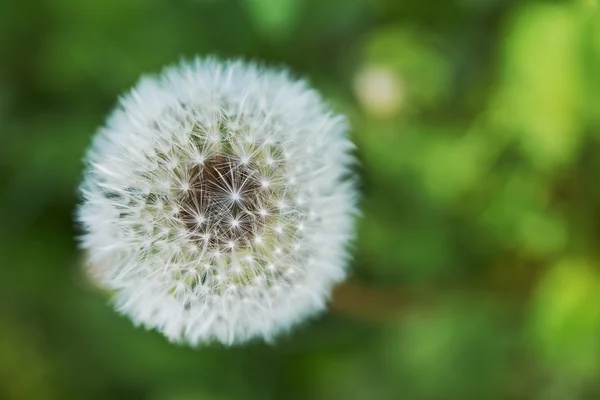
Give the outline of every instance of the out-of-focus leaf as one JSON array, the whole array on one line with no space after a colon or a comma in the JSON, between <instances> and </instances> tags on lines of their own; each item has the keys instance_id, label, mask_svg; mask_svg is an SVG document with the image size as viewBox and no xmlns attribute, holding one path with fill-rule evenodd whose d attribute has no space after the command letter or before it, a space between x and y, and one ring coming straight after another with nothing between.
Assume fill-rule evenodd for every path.
<instances>
[{"instance_id":1,"label":"out-of-focus leaf","mask_svg":"<svg viewBox=\"0 0 600 400\"><path fill-rule=\"evenodd\" d=\"M502 128L519 142L528 158L540 168L548 168L569 162L578 150L582 133L579 121L582 115L582 90L584 83L582 77L582 20L576 7L569 3L555 4L535 4L527 3L519 11L509 30L503 45L500 87L493 103L492 118L495 125Z\"/></svg>"},{"instance_id":2,"label":"out-of-focus leaf","mask_svg":"<svg viewBox=\"0 0 600 400\"><path fill-rule=\"evenodd\" d=\"M516 392L516 387L511 387L518 378L519 371L511 359L511 352L517 348L518 342L500 307L488 301L479 304L448 298L438 305L436 309L422 315L406 315L396 328L390 331L386 339L382 343L382 352L388 364L387 373L394 378L398 391L403 393L406 398L417 399L497 399L512 398L507 394ZM469 384L463 385L464 376L469 376Z\"/></svg>"},{"instance_id":3,"label":"out-of-focus leaf","mask_svg":"<svg viewBox=\"0 0 600 400\"><path fill-rule=\"evenodd\" d=\"M584 38L585 62L583 66L585 72L584 79L586 83L584 88L586 92L586 100L584 105L586 112L586 119L594 124L596 134L599 133L598 127L600 126L600 114L598 105L600 102L600 74L597 72L600 71L600 6L597 0L582 1L583 4L580 11L585 24L583 32Z\"/></svg>"},{"instance_id":4,"label":"out-of-focus leaf","mask_svg":"<svg viewBox=\"0 0 600 400\"><path fill-rule=\"evenodd\" d=\"M244 4L248 12L249 17L258 31L270 39L277 41L285 39L292 31L295 27L296 22L306 0L244 0Z\"/></svg>"},{"instance_id":5,"label":"out-of-focus leaf","mask_svg":"<svg viewBox=\"0 0 600 400\"><path fill-rule=\"evenodd\" d=\"M430 107L443 99L448 93L451 87L453 72L452 66L441 51L428 41L426 35L415 30L394 28L379 30L369 36L366 40L364 52L366 61L371 65L387 68L395 73L400 85L407 109L418 109Z\"/></svg>"},{"instance_id":6,"label":"out-of-focus leaf","mask_svg":"<svg viewBox=\"0 0 600 400\"><path fill-rule=\"evenodd\" d=\"M531 332L534 346L541 356L543 361L558 373L572 377L591 378L600 371L600 329L600 274L588 260L575 258L567 258L560 261L550 269L539 286L531 308Z\"/></svg>"},{"instance_id":7,"label":"out-of-focus leaf","mask_svg":"<svg viewBox=\"0 0 600 400\"><path fill-rule=\"evenodd\" d=\"M356 75L354 86L357 99L363 108L369 113L375 116L384 118L393 116L398 113L401 109L405 100L404 85L400 78L394 71L389 68L378 66L367 66Z\"/></svg>"},{"instance_id":8,"label":"out-of-focus leaf","mask_svg":"<svg viewBox=\"0 0 600 400\"><path fill-rule=\"evenodd\" d=\"M478 190L478 183L490 169L497 151L493 138L486 137L485 132L471 131L457 138L438 136L428 137L423 141L428 144L422 151L413 153L411 159L411 164L420 177L429 194L433 197L445 202L455 200L467 190Z\"/></svg>"},{"instance_id":9,"label":"out-of-focus leaf","mask_svg":"<svg viewBox=\"0 0 600 400\"><path fill-rule=\"evenodd\" d=\"M558 214L549 210L545 210L545 196L546 188L543 181L537 176L521 170L511 170L507 176L502 175L496 176L484 187L490 191L487 202L480 217L480 222L485 226L486 230L501 241L506 247L523 249L530 254L541 255L554 254L563 249L567 241L567 229L564 219Z\"/></svg>"},{"instance_id":10,"label":"out-of-focus leaf","mask_svg":"<svg viewBox=\"0 0 600 400\"><path fill-rule=\"evenodd\" d=\"M340 354L331 354L327 357L320 356L315 359L315 364L320 366L320 373L313 373L310 398L317 400L338 399L359 400L367 398L386 398L393 395L394 390L391 383L371 368L364 362L370 358L366 352L352 352Z\"/></svg>"},{"instance_id":11,"label":"out-of-focus leaf","mask_svg":"<svg viewBox=\"0 0 600 400\"><path fill-rule=\"evenodd\" d=\"M59 399L58 393L52 382L52 373L49 362L41 352L39 340L40 336L19 323L15 318L9 318L3 312L2 327L0 331L0 398L9 400L32 399L46 400Z\"/></svg>"}]
</instances>

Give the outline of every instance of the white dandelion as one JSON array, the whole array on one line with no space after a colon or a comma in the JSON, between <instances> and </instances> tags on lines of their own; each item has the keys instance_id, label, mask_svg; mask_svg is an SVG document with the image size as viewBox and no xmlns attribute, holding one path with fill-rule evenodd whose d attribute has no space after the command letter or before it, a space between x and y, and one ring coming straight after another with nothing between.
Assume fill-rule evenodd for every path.
<instances>
[{"instance_id":1,"label":"white dandelion","mask_svg":"<svg viewBox=\"0 0 600 400\"><path fill-rule=\"evenodd\" d=\"M87 264L102 286L115 292L116 308L138 324L158 330L171 340L193 344L214 339L227 344L239 343L258 336L267 340L323 309L333 285L344 278L348 258L347 245L352 236L357 192L349 168L353 161L344 118L333 114L317 93L301 81L292 79L286 71L266 68L251 63L198 60L166 69L159 77L145 77L125 96L96 137L86 159L88 167L80 189L83 199L77 215L84 231L81 241L87 255Z\"/></svg>"}]
</instances>

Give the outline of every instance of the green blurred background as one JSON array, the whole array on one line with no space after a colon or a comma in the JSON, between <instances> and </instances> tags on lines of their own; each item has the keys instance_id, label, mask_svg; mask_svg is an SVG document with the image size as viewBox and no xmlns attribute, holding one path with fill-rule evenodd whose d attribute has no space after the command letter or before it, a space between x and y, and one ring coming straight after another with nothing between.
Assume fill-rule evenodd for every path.
<instances>
[{"instance_id":1,"label":"green blurred background","mask_svg":"<svg viewBox=\"0 0 600 400\"><path fill-rule=\"evenodd\" d=\"M0 399L138 399L161 400L300 399L388 400L600 399L600 6L598 1L425 0L0 0ZM106 298L82 275L72 219L83 156L93 134L120 95L142 75L196 54L251 58L290 66L296 74L306 76L352 123L352 136L358 147L363 198L350 280L336 291L330 312L300 327L271 346L258 342L232 349L214 345L193 349L172 345L159 334L138 329L111 309Z\"/></svg>"}]
</instances>

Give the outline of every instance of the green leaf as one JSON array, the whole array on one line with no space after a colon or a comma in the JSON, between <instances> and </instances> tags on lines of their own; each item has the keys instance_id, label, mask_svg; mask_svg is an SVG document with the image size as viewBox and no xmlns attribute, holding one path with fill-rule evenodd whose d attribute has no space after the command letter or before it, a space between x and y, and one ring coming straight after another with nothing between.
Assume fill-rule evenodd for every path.
<instances>
[{"instance_id":1,"label":"green leaf","mask_svg":"<svg viewBox=\"0 0 600 400\"><path fill-rule=\"evenodd\" d=\"M517 140L528 158L539 167L544 169L569 162L578 150L582 132L581 119L583 104L582 54L581 50L583 26L581 15L576 8L566 4L539 4L523 7L509 30L504 44L500 86L496 97L493 102L495 108L492 112L492 118L495 124Z\"/></svg>"},{"instance_id":2,"label":"green leaf","mask_svg":"<svg viewBox=\"0 0 600 400\"><path fill-rule=\"evenodd\" d=\"M600 371L600 360L598 356L600 349L600 276L587 259L566 258L559 262L549 271L540 284L532 306L531 331L534 344L543 360L561 374L582 377L591 377Z\"/></svg>"},{"instance_id":3,"label":"green leaf","mask_svg":"<svg viewBox=\"0 0 600 400\"><path fill-rule=\"evenodd\" d=\"M286 38L291 33L295 26L305 0L245 0L244 4L250 18L255 27L265 36L274 40Z\"/></svg>"}]
</instances>

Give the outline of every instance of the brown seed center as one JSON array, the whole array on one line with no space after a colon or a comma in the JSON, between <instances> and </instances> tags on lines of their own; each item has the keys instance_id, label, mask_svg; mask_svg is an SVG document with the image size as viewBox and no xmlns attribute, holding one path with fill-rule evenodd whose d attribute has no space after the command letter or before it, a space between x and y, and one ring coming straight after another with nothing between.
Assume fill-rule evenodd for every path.
<instances>
[{"instance_id":1,"label":"brown seed center","mask_svg":"<svg viewBox=\"0 0 600 400\"><path fill-rule=\"evenodd\" d=\"M213 249L225 250L248 246L261 224L260 212L260 185L258 177L258 169L251 163L242 164L240 160L230 156L216 155L205 161L203 165L195 165L188 171L189 188L182 202L180 217L193 235L194 239L200 240Z\"/></svg>"}]
</instances>

